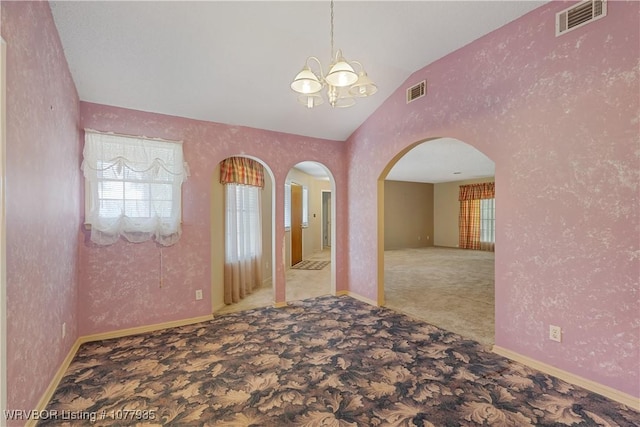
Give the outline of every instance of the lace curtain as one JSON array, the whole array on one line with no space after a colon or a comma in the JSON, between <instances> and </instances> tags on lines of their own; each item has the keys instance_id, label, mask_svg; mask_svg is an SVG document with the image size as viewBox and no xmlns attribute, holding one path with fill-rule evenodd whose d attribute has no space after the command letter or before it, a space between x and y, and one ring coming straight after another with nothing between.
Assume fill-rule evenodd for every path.
<instances>
[{"instance_id":1,"label":"lace curtain","mask_svg":"<svg viewBox=\"0 0 640 427\"><path fill-rule=\"evenodd\" d=\"M188 165L183 160L182 143L103 133L86 130L82 167L86 182L86 202L85 223L91 225L91 241L101 245L114 244L121 236L131 242L142 242L155 238L158 243L164 246L172 245L179 240L181 233L181 186L188 176Z\"/></svg>"},{"instance_id":2,"label":"lace curtain","mask_svg":"<svg viewBox=\"0 0 640 427\"><path fill-rule=\"evenodd\" d=\"M238 302L262 284L262 221L261 198L262 188L264 184L264 172L261 164L251 159L238 157L224 159L220 166L220 182L225 185L225 258L224 281L224 299L226 304Z\"/></svg>"}]
</instances>

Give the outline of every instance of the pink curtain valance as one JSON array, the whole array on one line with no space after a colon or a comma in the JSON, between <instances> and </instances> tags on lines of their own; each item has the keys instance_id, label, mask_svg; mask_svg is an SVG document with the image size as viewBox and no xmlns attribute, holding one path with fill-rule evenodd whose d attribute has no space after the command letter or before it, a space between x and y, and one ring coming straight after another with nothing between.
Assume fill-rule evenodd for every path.
<instances>
[{"instance_id":1,"label":"pink curtain valance","mask_svg":"<svg viewBox=\"0 0 640 427\"><path fill-rule=\"evenodd\" d=\"M220 165L220 184L237 184L254 186L264 188L264 170L262 165L257 161L244 157L231 157L222 161Z\"/></svg>"}]
</instances>

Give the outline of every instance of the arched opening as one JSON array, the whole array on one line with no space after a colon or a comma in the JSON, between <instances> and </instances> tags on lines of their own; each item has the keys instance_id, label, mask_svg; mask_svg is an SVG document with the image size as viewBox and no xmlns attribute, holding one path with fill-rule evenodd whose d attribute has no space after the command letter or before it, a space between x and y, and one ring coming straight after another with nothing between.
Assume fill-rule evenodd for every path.
<instances>
[{"instance_id":1,"label":"arched opening","mask_svg":"<svg viewBox=\"0 0 640 427\"><path fill-rule=\"evenodd\" d=\"M300 300L335 293L335 241L335 182L329 169L320 163L309 161L297 163L288 173L285 182L285 233L286 301Z\"/></svg>"},{"instance_id":2,"label":"arched opening","mask_svg":"<svg viewBox=\"0 0 640 427\"><path fill-rule=\"evenodd\" d=\"M274 174L267 164L257 157L243 155L238 157L245 157L256 161L261 164L264 169L264 185L260 205L262 230L261 234L262 246L262 258L261 262L262 284L256 288L237 303L225 304L224 297L225 230L225 206L224 185L220 183L220 162L216 167L212 176L211 217L211 224L212 302L213 312L218 314L243 310L251 308L270 306L274 304L275 294L273 275L275 260L275 197Z\"/></svg>"},{"instance_id":3,"label":"arched opening","mask_svg":"<svg viewBox=\"0 0 640 427\"><path fill-rule=\"evenodd\" d=\"M486 345L494 344L494 285L495 281L493 244L483 246L483 251L459 247L461 229L459 224L460 208L459 194L461 186L494 185L495 165L491 159L467 143L451 138L437 138L425 141L420 141L400 152L387 166L381 175L379 183L379 303ZM473 221L478 221L487 232L477 239L492 240L495 220L494 209L479 209L494 206L494 199L474 203ZM466 236L465 218L461 232Z\"/></svg>"}]
</instances>

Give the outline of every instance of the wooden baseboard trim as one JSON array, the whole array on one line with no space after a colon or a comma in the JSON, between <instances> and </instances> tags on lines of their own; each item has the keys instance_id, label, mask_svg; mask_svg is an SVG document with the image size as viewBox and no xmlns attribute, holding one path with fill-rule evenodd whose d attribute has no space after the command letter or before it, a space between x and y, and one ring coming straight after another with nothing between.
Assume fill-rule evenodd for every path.
<instances>
[{"instance_id":1,"label":"wooden baseboard trim","mask_svg":"<svg viewBox=\"0 0 640 427\"><path fill-rule=\"evenodd\" d=\"M111 332L101 333L80 337L81 343L82 344L90 342L123 337L165 329L193 324L208 321L213 319L213 314L193 318L185 319L156 324L113 331Z\"/></svg>"},{"instance_id":2,"label":"wooden baseboard trim","mask_svg":"<svg viewBox=\"0 0 640 427\"><path fill-rule=\"evenodd\" d=\"M125 329L111 332L82 336L77 339L71 348L39 401L35 410L38 411L44 411L63 377L80 347L84 343L128 336L181 326L189 325L206 321L213 319L213 314L199 317L168 322L157 324ZM38 421L34 419L30 419L25 425L25 427L35 427Z\"/></svg>"},{"instance_id":3,"label":"wooden baseboard trim","mask_svg":"<svg viewBox=\"0 0 640 427\"><path fill-rule=\"evenodd\" d=\"M352 298L356 299L360 301L373 306L377 307L381 306L377 302L373 300L355 293L349 291L343 290L344 291L340 291L336 292L336 296L348 296Z\"/></svg>"},{"instance_id":4,"label":"wooden baseboard trim","mask_svg":"<svg viewBox=\"0 0 640 427\"><path fill-rule=\"evenodd\" d=\"M497 354L560 379L606 397L610 399L623 404L640 412L640 398L638 398L610 387L576 375L512 351L499 346L494 345L492 351Z\"/></svg>"},{"instance_id":5,"label":"wooden baseboard trim","mask_svg":"<svg viewBox=\"0 0 640 427\"><path fill-rule=\"evenodd\" d=\"M38 403L35 409L39 412L45 410L49 402L77 352L82 343L80 339L77 339L70 349L67 355L58 369ZM36 426L38 420L34 419L29 419L25 425L25 427L31 427Z\"/></svg>"}]
</instances>

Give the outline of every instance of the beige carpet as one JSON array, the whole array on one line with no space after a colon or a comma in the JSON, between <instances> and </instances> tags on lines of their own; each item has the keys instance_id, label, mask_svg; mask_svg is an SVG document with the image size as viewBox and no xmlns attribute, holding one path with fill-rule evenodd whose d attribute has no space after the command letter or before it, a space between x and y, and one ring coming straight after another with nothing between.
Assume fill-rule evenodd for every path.
<instances>
[{"instance_id":1,"label":"beige carpet","mask_svg":"<svg viewBox=\"0 0 640 427\"><path fill-rule=\"evenodd\" d=\"M490 252L432 247L428 248L385 251L385 306L489 346L494 343L494 253ZM331 294L331 269L326 267L321 270L288 270L286 276L286 301L296 301ZM273 305L273 290L271 286L263 286L239 303L226 306L215 314L223 314ZM312 255L308 260L330 260L330 249Z\"/></svg>"},{"instance_id":2,"label":"beige carpet","mask_svg":"<svg viewBox=\"0 0 640 427\"><path fill-rule=\"evenodd\" d=\"M486 346L494 344L494 252L431 247L426 248L385 251L385 306L447 330L477 341Z\"/></svg>"}]
</instances>

